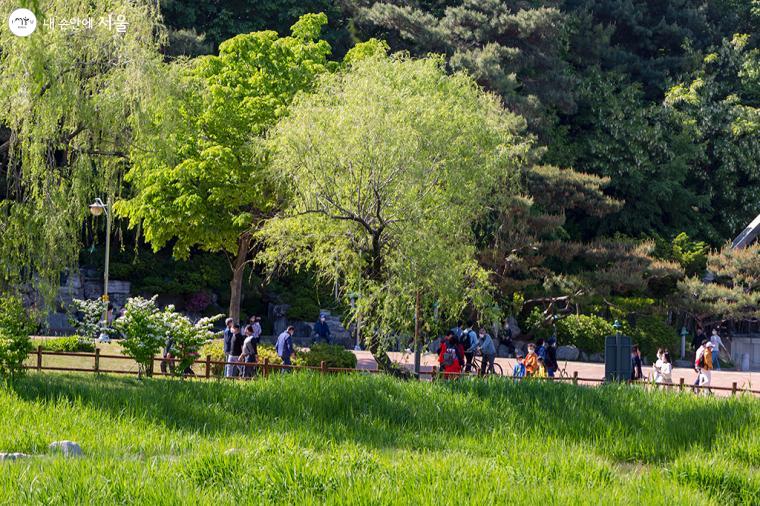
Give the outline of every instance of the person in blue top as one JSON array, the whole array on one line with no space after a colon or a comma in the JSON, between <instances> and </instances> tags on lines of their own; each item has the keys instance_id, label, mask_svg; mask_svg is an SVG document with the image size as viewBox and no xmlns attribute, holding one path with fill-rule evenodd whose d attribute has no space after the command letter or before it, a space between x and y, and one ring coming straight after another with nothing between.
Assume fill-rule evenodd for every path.
<instances>
[{"instance_id":1,"label":"person in blue top","mask_svg":"<svg viewBox=\"0 0 760 506\"><path fill-rule=\"evenodd\" d=\"M463 332L462 328L463 322L459 319L456 326L449 330L455 335L455 336L458 339L462 338L461 337Z\"/></svg>"},{"instance_id":2,"label":"person in blue top","mask_svg":"<svg viewBox=\"0 0 760 506\"><path fill-rule=\"evenodd\" d=\"M331 335L329 326L326 322L326 316L323 314L321 314L319 320L314 324L315 343L321 342L319 340L323 340L329 345L331 341Z\"/></svg>"},{"instance_id":3,"label":"person in blue top","mask_svg":"<svg viewBox=\"0 0 760 506\"><path fill-rule=\"evenodd\" d=\"M278 336L276 344L276 352L281 359L284 365L291 365L291 356L295 353L293 348L292 337L295 331L294 326L290 326ZM287 369L283 369L283 373L289 370Z\"/></svg>"},{"instance_id":4,"label":"person in blue top","mask_svg":"<svg viewBox=\"0 0 760 506\"><path fill-rule=\"evenodd\" d=\"M473 321L468 321L468 327L464 330L460 339L465 349L465 372L470 372L472 367L472 361L479 344L478 336L475 330L473 329L474 325Z\"/></svg>"},{"instance_id":5,"label":"person in blue top","mask_svg":"<svg viewBox=\"0 0 760 506\"><path fill-rule=\"evenodd\" d=\"M479 332L479 347L482 357L482 363L480 373L481 376L494 373L494 365L496 354L496 348L490 335L486 332L485 328L481 328Z\"/></svg>"}]
</instances>

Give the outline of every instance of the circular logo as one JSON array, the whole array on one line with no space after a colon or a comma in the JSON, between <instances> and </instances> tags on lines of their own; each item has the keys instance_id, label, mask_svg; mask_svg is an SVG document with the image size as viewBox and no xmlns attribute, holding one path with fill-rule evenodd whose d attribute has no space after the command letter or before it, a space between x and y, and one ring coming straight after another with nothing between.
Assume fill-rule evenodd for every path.
<instances>
[{"instance_id":1,"label":"circular logo","mask_svg":"<svg viewBox=\"0 0 760 506\"><path fill-rule=\"evenodd\" d=\"M28 36L35 31L37 24L36 16L31 10L24 8L20 8L13 11L10 15L8 22L9 27L12 33L18 36L24 37Z\"/></svg>"}]
</instances>

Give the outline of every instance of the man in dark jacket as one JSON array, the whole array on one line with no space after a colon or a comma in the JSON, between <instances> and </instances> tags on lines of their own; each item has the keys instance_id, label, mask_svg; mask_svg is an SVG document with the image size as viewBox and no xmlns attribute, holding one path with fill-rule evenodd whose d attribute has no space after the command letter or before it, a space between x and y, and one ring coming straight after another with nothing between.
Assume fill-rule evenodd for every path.
<instances>
[{"instance_id":1,"label":"man in dark jacket","mask_svg":"<svg viewBox=\"0 0 760 506\"><path fill-rule=\"evenodd\" d=\"M319 319L314 326L314 332L316 337L315 342L319 342L320 340L324 340L329 345L331 341L331 336L329 327L326 321L326 315L322 314Z\"/></svg>"},{"instance_id":2,"label":"man in dark jacket","mask_svg":"<svg viewBox=\"0 0 760 506\"><path fill-rule=\"evenodd\" d=\"M242 351L242 347L244 339L240 332L240 326L237 324L233 324L230 330L230 333L225 335L224 343L226 352L227 362L238 362ZM225 377L238 377L240 371L238 365L227 364L225 368Z\"/></svg>"},{"instance_id":3,"label":"man in dark jacket","mask_svg":"<svg viewBox=\"0 0 760 506\"><path fill-rule=\"evenodd\" d=\"M547 375L550 377L554 377L555 373L558 369L557 354L557 344L556 337L552 336L548 340L546 344L545 353L545 365L547 369Z\"/></svg>"}]
</instances>

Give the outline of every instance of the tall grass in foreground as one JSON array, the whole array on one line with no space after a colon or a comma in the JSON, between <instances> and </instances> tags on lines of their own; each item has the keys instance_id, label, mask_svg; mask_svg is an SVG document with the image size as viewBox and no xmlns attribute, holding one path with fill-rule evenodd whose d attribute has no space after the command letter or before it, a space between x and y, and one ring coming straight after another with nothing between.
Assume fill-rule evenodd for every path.
<instances>
[{"instance_id":1,"label":"tall grass in foreground","mask_svg":"<svg viewBox=\"0 0 760 506\"><path fill-rule=\"evenodd\" d=\"M291 503L393 504L490 503L553 504L728 504L760 504L760 401L750 398L711 399L616 386L581 388L570 385L525 382L519 385L502 379L440 383L402 382L378 375L325 376L310 373L273 376L268 380L243 383L132 379L70 375L32 375L17 383L13 390L0 393L0 450L44 454L50 441L69 438L82 444L87 457L73 461L49 456L0 465L0 504L43 503L49 504L114 503L174 504Z\"/></svg>"}]
</instances>

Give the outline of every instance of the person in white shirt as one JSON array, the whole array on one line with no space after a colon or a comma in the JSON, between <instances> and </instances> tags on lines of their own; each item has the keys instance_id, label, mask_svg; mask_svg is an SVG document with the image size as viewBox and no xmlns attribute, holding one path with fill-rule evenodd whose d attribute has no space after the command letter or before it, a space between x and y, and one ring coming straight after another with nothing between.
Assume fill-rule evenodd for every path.
<instances>
[{"instance_id":1,"label":"person in white shirt","mask_svg":"<svg viewBox=\"0 0 760 506\"><path fill-rule=\"evenodd\" d=\"M720 370L719 355L721 346L728 354L728 351L724 345L721 338L718 334L717 330L713 328L710 340L713 346L712 351L712 362L714 370Z\"/></svg>"},{"instance_id":2,"label":"person in white shirt","mask_svg":"<svg viewBox=\"0 0 760 506\"><path fill-rule=\"evenodd\" d=\"M669 385L672 384L672 372L673 368L670 355L668 350L664 350L661 355L660 361L658 360L659 364L658 373L654 381L659 384Z\"/></svg>"}]
</instances>

